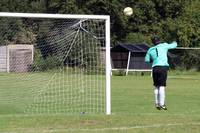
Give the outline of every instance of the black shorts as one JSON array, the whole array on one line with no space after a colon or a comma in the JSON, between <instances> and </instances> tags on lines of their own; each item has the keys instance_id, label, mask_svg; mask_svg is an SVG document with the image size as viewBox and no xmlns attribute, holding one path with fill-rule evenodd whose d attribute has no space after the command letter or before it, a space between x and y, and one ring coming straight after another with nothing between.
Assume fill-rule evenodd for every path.
<instances>
[{"instance_id":1,"label":"black shorts","mask_svg":"<svg viewBox=\"0 0 200 133\"><path fill-rule=\"evenodd\" d=\"M153 67L153 78L154 86L158 87L159 86L166 86L167 75L168 67L164 66L157 66Z\"/></svg>"}]
</instances>

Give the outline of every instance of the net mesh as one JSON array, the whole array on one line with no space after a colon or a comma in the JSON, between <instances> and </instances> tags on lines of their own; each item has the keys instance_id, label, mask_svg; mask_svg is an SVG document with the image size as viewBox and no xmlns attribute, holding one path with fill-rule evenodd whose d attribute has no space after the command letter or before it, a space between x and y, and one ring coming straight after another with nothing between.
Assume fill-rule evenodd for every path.
<instances>
[{"instance_id":1,"label":"net mesh","mask_svg":"<svg viewBox=\"0 0 200 133\"><path fill-rule=\"evenodd\" d=\"M0 113L27 113L25 114L52 113L105 113L105 48L105 20L91 19L59 19L13 18L0 18L1 31L0 33L1 43L0 50L2 54L0 54L0 72L0 92L0 108L3 108Z\"/></svg>"},{"instance_id":2,"label":"net mesh","mask_svg":"<svg viewBox=\"0 0 200 133\"><path fill-rule=\"evenodd\" d=\"M200 60L199 58L200 54L200 50L199 48L195 48L191 49L192 48L178 49L179 48L171 50L170 50L168 54L169 60L171 67L172 70L187 71L192 71L190 70L196 71L200 71Z\"/></svg>"}]
</instances>

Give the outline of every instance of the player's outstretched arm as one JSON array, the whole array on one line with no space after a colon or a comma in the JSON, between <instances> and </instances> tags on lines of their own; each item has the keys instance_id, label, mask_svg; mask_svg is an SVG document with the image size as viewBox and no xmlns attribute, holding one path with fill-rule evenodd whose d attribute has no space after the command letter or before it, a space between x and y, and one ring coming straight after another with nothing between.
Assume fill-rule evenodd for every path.
<instances>
[{"instance_id":1,"label":"player's outstretched arm","mask_svg":"<svg viewBox=\"0 0 200 133\"><path fill-rule=\"evenodd\" d=\"M173 49L177 47L177 43L178 42L174 41L173 42L167 45L168 49Z\"/></svg>"}]
</instances>

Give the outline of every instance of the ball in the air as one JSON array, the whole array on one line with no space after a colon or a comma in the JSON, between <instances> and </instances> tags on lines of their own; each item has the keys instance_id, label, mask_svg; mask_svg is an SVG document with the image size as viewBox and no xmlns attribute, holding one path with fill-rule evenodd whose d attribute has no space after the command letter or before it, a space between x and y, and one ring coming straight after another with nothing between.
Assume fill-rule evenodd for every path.
<instances>
[{"instance_id":1,"label":"ball in the air","mask_svg":"<svg viewBox=\"0 0 200 133\"><path fill-rule=\"evenodd\" d=\"M125 7L123 11L126 16L131 16L133 13L133 9L130 7L126 7L126 9Z\"/></svg>"}]
</instances>

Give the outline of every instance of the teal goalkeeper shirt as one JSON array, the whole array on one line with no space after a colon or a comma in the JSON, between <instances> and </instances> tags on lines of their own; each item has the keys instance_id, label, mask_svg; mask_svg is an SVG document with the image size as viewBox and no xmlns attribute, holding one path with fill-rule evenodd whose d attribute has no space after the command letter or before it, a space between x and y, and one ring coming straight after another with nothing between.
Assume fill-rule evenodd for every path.
<instances>
[{"instance_id":1,"label":"teal goalkeeper shirt","mask_svg":"<svg viewBox=\"0 0 200 133\"><path fill-rule=\"evenodd\" d=\"M165 43L161 43L157 45L150 48L147 52L145 57L145 61L146 63L150 63L152 60L152 67L157 66L169 66L168 61L167 53L169 49L173 49L177 47L177 42L172 42L171 44Z\"/></svg>"}]
</instances>

